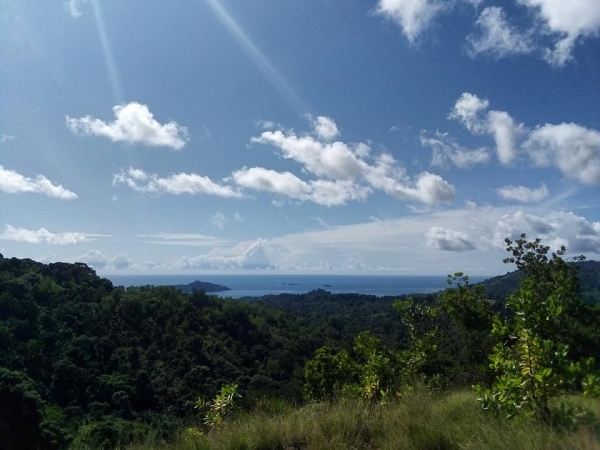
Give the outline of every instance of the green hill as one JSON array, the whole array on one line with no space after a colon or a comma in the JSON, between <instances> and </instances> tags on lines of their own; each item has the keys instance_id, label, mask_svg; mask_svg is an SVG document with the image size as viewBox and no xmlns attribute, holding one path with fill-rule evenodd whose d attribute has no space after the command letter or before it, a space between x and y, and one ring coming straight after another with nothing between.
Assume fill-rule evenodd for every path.
<instances>
[{"instance_id":1,"label":"green hill","mask_svg":"<svg viewBox=\"0 0 600 450\"><path fill-rule=\"evenodd\" d=\"M600 261L583 261L573 263L578 269L580 280L580 293L582 301L587 304L595 304L600 303ZM494 277L487 280L482 283L489 298L497 301L501 301L519 288L519 284L523 277L522 273L518 271L514 271L501 276Z\"/></svg>"}]
</instances>

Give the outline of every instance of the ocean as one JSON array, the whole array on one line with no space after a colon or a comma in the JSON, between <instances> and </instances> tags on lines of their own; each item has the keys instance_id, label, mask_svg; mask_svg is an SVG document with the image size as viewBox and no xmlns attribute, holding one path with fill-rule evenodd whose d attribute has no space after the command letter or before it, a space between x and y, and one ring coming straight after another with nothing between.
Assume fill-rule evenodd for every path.
<instances>
[{"instance_id":1,"label":"ocean","mask_svg":"<svg viewBox=\"0 0 600 450\"><path fill-rule=\"evenodd\" d=\"M381 296L393 296L414 293L431 293L447 288L446 277L442 276L406 276L384 275L237 275L222 275L111 275L105 276L116 285L129 286L186 284L198 280L223 285L228 287L232 290L213 293L218 296L235 298L248 297L256 297L273 294L290 293L298 294L308 292L315 289L322 289L334 293L354 293ZM470 281L474 283L482 281L487 277L472 277Z\"/></svg>"}]
</instances>

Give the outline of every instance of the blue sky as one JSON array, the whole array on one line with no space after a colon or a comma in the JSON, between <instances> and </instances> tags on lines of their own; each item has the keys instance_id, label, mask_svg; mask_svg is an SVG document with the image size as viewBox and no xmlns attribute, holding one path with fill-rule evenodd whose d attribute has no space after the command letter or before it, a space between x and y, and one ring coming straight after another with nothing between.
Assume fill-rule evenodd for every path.
<instances>
[{"instance_id":1,"label":"blue sky","mask_svg":"<svg viewBox=\"0 0 600 450\"><path fill-rule=\"evenodd\" d=\"M82 261L103 273L187 273L244 272L444 274L460 270L476 275L505 273L503 239L524 233L596 260L600 254L600 10L596 0L561 2L554 0L327 0L200 0L176 3L99 0L52 1L0 0L0 252L6 257L28 257L43 261Z\"/></svg>"}]
</instances>

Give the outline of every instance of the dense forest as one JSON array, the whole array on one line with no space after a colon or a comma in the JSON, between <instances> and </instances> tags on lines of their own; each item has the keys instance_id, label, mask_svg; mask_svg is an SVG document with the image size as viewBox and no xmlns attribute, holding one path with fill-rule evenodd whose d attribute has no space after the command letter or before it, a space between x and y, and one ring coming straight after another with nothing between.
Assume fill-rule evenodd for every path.
<instances>
[{"instance_id":1,"label":"dense forest","mask_svg":"<svg viewBox=\"0 0 600 450\"><path fill-rule=\"evenodd\" d=\"M351 394L382 402L389 393L404 389L411 382L443 389L473 385L494 386L495 373L488 363L504 322L515 321L515 333L528 332L541 347L557 341L565 361L586 361L587 366L573 365L578 383L585 374L588 385L600 359L600 264L595 262L564 263L560 257L549 258L545 247L522 247L515 261L518 271L473 287L462 273L450 277L447 291L397 298L352 294L332 294L321 289L300 295L285 294L244 300L220 299L198 290L189 294L172 287L120 287L99 276L85 264L42 264L31 260L0 257L0 450L112 448L151 436L163 440L171 440L182 427L200 421L199 399L219 398L224 386L235 386L240 408L249 409L262 398L281 398L294 404ZM553 300L527 304L504 300L521 285L527 287L527 280L536 282L537 294ZM541 304L550 311L542 329L518 323L518 317L541 313Z\"/></svg>"}]
</instances>

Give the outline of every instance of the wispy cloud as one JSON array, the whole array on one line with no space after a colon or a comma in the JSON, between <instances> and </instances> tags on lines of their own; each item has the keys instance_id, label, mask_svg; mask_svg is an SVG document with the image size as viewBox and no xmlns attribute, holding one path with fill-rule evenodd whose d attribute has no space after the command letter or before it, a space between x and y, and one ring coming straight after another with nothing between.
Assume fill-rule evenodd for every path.
<instances>
[{"instance_id":1,"label":"wispy cloud","mask_svg":"<svg viewBox=\"0 0 600 450\"><path fill-rule=\"evenodd\" d=\"M89 0L66 0L65 4L70 14L74 19L78 18L82 15L81 8L80 10L81 6L82 5L88 1Z\"/></svg>"},{"instance_id":2,"label":"wispy cloud","mask_svg":"<svg viewBox=\"0 0 600 450\"><path fill-rule=\"evenodd\" d=\"M139 235L138 237L144 240L145 243L161 245L188 246L193 247L218 247L232 244L232 241L208 235L192 233L162 233L158 234L151 234Z\"/></svg>"},{"instance_id":3,"label":"wispy cloud","mask_svg":"<svg viewBox=\"0 0 600 450\"><path fill-rule=\"evenodd\" d=\"M497 194L502 198L507 200L511 200L523 203L538 203L546 199L549 195L549 191L546 185L543 182L540 187L534 189L523 186L515 186L511 185L502 187L496 190Z\"/></svg>"},{"instance_id":4,"label":"wispy cloud","mask_svg":"<svg viewBox=\"0 0 600 450\"><path fill-rule=\"evenodd\" d=\"M216 212L215 214L211 216L210 220L213 225L220 229L223 229L225 225L226 220L227 220L224 214L220 212Z\"/></svg>"},{"instance_id":5,"label":"wispy cloud","mask_svg":"<svg viewBox=\"0 0 600 450\"><path fill-rule=\"evenodd\" d=\"M100 237L109 237L108 235L84 233L78 232L69 232L57 233L51 232L44 228L40 228L36 230L32 230L20 227L16 227L6 224L4 232L0 233L0 239L14 241L36 244L67 245L76 245Z\"/></svg>"},{"instance_id":6,"label":"wispy cloud","mask_svg":"<svg viewBox=\"0 0 600 450\"><path fill-rule=\"evenodd\" d=\"M520 33L517 29L511 26L507 21L505 13L503 9L499 7L487 7L480 14L476 22L480 32L477 34L470 34L467 38L467 51L470 56L475 57L481 55L488 55L498 59L512 55L525 54L533 52L535 48L531 40L529 35Z\"/></svg>"}]
</instances>

